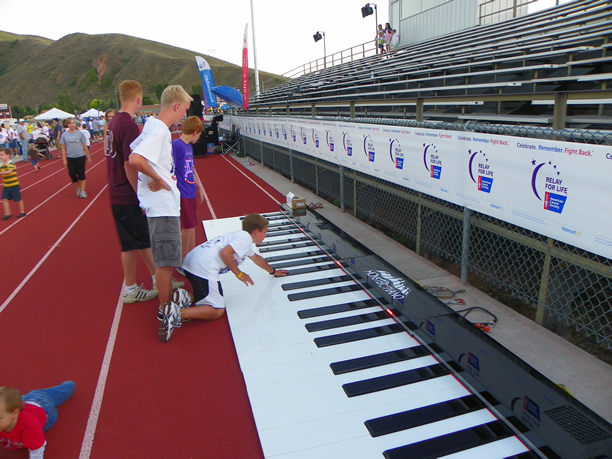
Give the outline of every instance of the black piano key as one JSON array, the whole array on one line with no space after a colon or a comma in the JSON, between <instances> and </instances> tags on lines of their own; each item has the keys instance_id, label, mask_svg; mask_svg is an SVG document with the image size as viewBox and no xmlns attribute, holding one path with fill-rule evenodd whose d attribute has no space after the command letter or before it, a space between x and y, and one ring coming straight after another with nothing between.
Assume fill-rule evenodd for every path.
<instances>
[{"instance_id":1,"label":"black piano key","mask_svg":"<svg viewBox=\"0 0 612 459\"><path fill-rule=\"evenodd\" d=\"M416 347L392 351L338 362L331 363L330 367L335 375L343 374L390 364L430 355L430 352L423 346L414 346Z\"/></svg>"},{"instance_id":2,"label":"black piano key","mask_svg":"<svg viewBox=\"0 0 612 459\"><path fill-rule=\"evenodd\" d=\"M394 324L386 326L371 328L321 337L315 338L314 341L317 347L324 347L372 338L406 331L398 324Z\"/></svg>"},{"instance_id":3,"label":"black piano key","mask_svg":"<svg viewBox=\"0 0 612 459\"><path fill-rule=\"evenodd\" d=\"M383 454L386 459L404 459L409 458L432 459L458 452L513 436L512 431L501 421L497 420L482 425L441 436L419 442L385 451Z\"/></svg>"},{"instance_id":4,"label":"black piano key","mask_svg":"<svg viewBox=\"0 0 612 459\"><path fill-rule=\"evenodd\" d=\"M297 229L289 229L285 230L280 230L274 231L269 234L266 231L266 237L274 236L275 237L281 236L294 235L299 233L303 233L301 230Z\"/></svg>"},{"instance_id":5,"label":"black piano key","mask_svg":"<svg viewBox=\"0 0 612 459\"><path fill-rule=\"evenodd\" d=\"M288 295L288 299L291 301L295 301L315 298L337 294L363 290L361 286L357 284L344 286L326 289L316 290L307 292L303 292L291 294Z\"/></svg>"},{"instance_id":6,"label":"black piano key","mask_svg":"<svg viewBox=\"0 0 612 459\"><path fill-rule=\"evenodd\" d=\"M307 247L316 246L315 242L309 241L310 242L290 243L282 243L285 245L281 246L268 247L260 248L259 251L261 253L267 253L280 251L294 249Z\"/></svg>"},{"instance_id":7,"label":"black piano key","mask_svg":"<svg viewBox=\"0 0 612 459\"><path fill-rule=\"evenodd\" d=\"M280 261L292 260L309 257L313 257L318 256L325 255L325 252L321 250L315 250L313 251L296 253L292 254L274 256L270 257L263 257L268 263Z\"/></svg>"},{"instance_id":8,"label":"black piano key","mask_svg":"<svg viewBox=\"0 0 612 459\"><path fill-rule=\"evenodd\" d=\"M372 322L390 318L389 314L383 311L373 313L358 315L336 319L310 323L305 325L306 329L310 332L320 331L354 325Z\"/></svg>"},{"instance_id":9,"label":"black piano key","mask_svg":"<svg viewBox=\"0 0 612 459\"><path fill-rule=\"evenodd\" d=\"M426 367L410 370L360 381L344 384L343 389L348 397L352 397L389 389L419 382L450 374L446 368L440 364L435 364Z\"/></svg>"},{"instance_id":10,"label":"black piano key","mask_svg":"<svg viewBox=\"0 0 612 459\"><path fill-rule=\"evenodd\" d=\"M309 240L311 239L306 236L299 236L301 237L296 237L289 239L283 240L269 241L265 241L261 243L258 247L266 247L275 246L283 244L287 244L289 242L296 243L294 242L307 241L311 241Z\"/></svg>"},{"instance_id":11,"label":"black piano key","mask_svg":"<svg viewBox=\"0 0 612 459\"><path fill-rule=\"evenodd\" d=\"M282 285L282 290L287 291L324 285L332 284L340 282L344 282L354 280L350 275L343 275L341 276L336 276L327 278L319 279L314 279L300 282L286 283Z\"/></svg>"},{"instance_id":12,"label":"black piano key","mask_svg":"<svg viewBox=\"0 0 612 459\"><path fill-rule=\"evenodd\" d=\"M475 395L469 395L460 398L439 403L378 418L366 421L365 425L372 437L376 437L413 428L476 411L483 409L485 406Z\"/></svg>"},{"instance_id":13,"label":"black piano key","mask_svg":"<svg viewBox=\"0 0 612 459\"><path fill-rule=\"evenodd\" d=\"M336 261L338 257L336 256L329 257L328 255L323 257L318 257L310 258L306 257L292 261L284 262L273 263L269 263L271 267L277 269L284 268L288 268L296 266L301 266L311 264L326 262L333 262L337 264L336 268L337 267L345 267L349 265L344 261Z\"/></svg>"},{"instance_id":14,"label":"black piano key","mask_svg":"<svg viewBox=\"0 0 612 459\"><path fill-rule=\"evenodd\" d=\"M294 269L290 271L288 275L297 275L325 271L334 269L338 269L340 267L335 263L331 263L326 265L312 266L301 268Z\"/></svg>"},{"instance_id":15,"label":"black piano key","mask_svg":"<svg viewBox=\"0 0 612 459\"><path fill-rule=\"evenodd\" d=\"M299 319L304 319L332 314L333 314L367 308L379 305L377 301L373 299L363 300L363 301L343 303L339 304L322 307L300 310L297 312ZM388 303L382 298L378 299L383 305Z\"/></svg>"}]
</instances>

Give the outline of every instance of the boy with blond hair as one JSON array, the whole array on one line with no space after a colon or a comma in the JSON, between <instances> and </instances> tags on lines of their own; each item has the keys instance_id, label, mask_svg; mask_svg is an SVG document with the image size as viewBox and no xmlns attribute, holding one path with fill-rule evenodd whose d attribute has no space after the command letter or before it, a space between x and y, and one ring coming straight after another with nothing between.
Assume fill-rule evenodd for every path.
<instances>
[{"instance_id":1,"label":"boy with blond hair","mask_svg":"<svg viewBox=\"0 0 612 459\"><path fill-rule=\"evenodd\" d=\"M142 107L142 86L135 80L127 80L120 83L119 92L121 107L118 113L114 115L107 126L105 147L106 149L110 204L121 246L121 260L124 277L124 287L121 298L125 304L148 301L158 296L156 289L146 290L143 284L139 286L136 281L137 257L139 253L154 280L156 267L151 250L147 220L140 208L136 192L138 179L136 169L129 164L130 144L140 135L140 131L133 118Z\"/></svg>"},{"instance_id":2,"label":"boy with blond hair","mask_svg":"<svg viewBox=\"0 0 612 459\"><path fill-rule=\"evenodd\" d=\"M194 161L192 144L197 142L203 130L203 123L197 116L192 116L185 119L182 124L182 135L172 143L172 151L177 179L177 185L180 192L180 216L183 259L195 246L195 228L198 222L196 196L197 195L201 204L204 200L204 190L196 170Z\"/></svg>"},{"instance_id":3,"label":"boy with blond hair","mask_svg":"<svg viewBox=\"0 0 612 459\"><path fill-rule=\"evenodd\" d=\"M0 387L0 444L10 450L28 449L30 453L29 459L43 459L47 442L43 433L51 427L57 420L57 407L71 397L75 389L75 382L67 381L57 386L41 390L34 390L22 396L17 389L4 386Z\"/></svg>"},{"instance_id":4,"label":"boy with blond hair","mask_svg":"<svg viewBox=\"0 0 612 459\"><path fill-rule=\"evenodd\" d=\"M161 94L161 108L158 116L149 118L140 136L130 145L132 152L129 157L129 163L137 169L139 176L137 193L141 208L145 211L149 229L151 247L157 268L155 273L157 289L159 293L160 309L169 301L172 288L172 269L182 265L182 258L180 224L180 193L177 186L175 170L172 155L170 126L179 123L184 117L192 99L180 85L170 85Z\"/></svg>"},{"instance_id":5,"label":"boy with blond hair","mask_svg":"<svg viewBox=\"0 0 612 459\"><path fill-rule=\"evenodd\" d=\"M240 270L240 266L248 257L259 267L275 277L282 277L288 274L288 270L272 268L265 259L256 253L253 246L261 244L265 238L268 225L267 219L260 214L251 214L246 216L242 222L242 230L220 236L198 246L187 255L183 264L186 276L193 288L193 295L181 288L173 289L171 301L165 304L162 314L158 314L158 319L162 321L158 330L158 336L162 342L168 342L175 328L180 328L183 322L193 319L214 320L221 318L226 310L219 275L230 271L247 286L255 284L248 274Z\"/></svg>"},{"instance_id":6,"label":"boy with blond hair","mask_svg":"<svg viewBox=\"0 0 612 459\"><path fill-rule=\"evenodd\" d=\"M18 219L26 216L24 208L24 203L21 197L20 188L15 165L11 160L11 151L6 147L5 149L0 150L0 174L2 177L3 186L2 195L2 201L5 215L1 220L8 220L11 216L9 202L7 201L12 200L18 203L20 212L17 216Z\"/></svg>"}]
</instances>

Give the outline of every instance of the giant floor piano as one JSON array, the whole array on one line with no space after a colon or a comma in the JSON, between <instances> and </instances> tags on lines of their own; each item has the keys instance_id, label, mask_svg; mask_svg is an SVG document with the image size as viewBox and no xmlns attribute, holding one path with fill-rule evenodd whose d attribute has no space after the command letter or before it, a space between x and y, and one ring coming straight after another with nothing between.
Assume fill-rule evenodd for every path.
<instances>
[{"instance_id":1,"label":"giant floor piano","mask_svg":"<svg viewBox=\"0 0 612 459\"><path fill-rule=\"evenodd\" d=\"M500 458L612 458L612 426L496 342L464 318L313 211L296 218L284 207L278 213L265 214L269 221L268 234L258 251L273 267L291 270L287 277L275 279L247 260L240 268L252 277L256 285L248 287L230 275L221 276L231 329L265 457L274 458L451 458L455 459ZM203 222L208 238L240 229L240 217Z\"/></svg>"}]
</instances>

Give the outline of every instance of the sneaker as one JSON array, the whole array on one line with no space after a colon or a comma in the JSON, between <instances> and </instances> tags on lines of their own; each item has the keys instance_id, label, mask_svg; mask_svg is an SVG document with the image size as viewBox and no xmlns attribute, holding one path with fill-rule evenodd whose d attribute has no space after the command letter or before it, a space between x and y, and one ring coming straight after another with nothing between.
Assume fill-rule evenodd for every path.
<instances>
[{"instance_id":1,"label":"sneaker","mask_svg":"<svg viewBox=\"0 0 612 459\"><path fill-rule=\"evenodd\" d=\"M161 341L165 343L168 342L175 328L179 328L182 324L179 307L173 302L169 302L164 305L164 311L163 309L164 317L162 322L159 326L158 335Z\"/></svg>"},{"instance_id":2,"label":"sneaker","mask_svg":"<svg viewBox=\"0 0 612 459\"><path fill-rule=\"evenodd\" d=\"M159 292L151 290L147 290L142 286L145 284L141 284L141 285L135 288L133 292L129 293L123 292L122 298L124 304L131 304L137 302L143 302L148 301L157 297Z\"/></svg>"},{"instance_id":3,"label":"sneaker","mask_svg":"<svg viewBox=\"0 0 612 459\"><path fill-rule=\"evenodd\" d=\"M16 218L21 218L26 216L26 213L22 213L24 212L20 213L19 213Z\"/></svg>"},{"instance_id":4,"label":"sneaker","mask_svg":"<svg viewBox=\"0 0 612 459\"><path fill-rule=\"evenodd\" d=\"M88 197L87 196L87 195L85 191L80 191L80 193L79 197L83 199Z\"/></svg>"},{"instance_id":5,"label":"sneaker","mask_svg":"<svg viewBox=\"0 0 612 459\"><path fill-rule=\"evenodd\" d=\"M76 196L80 198L81 196L81 187L77 187L76 192Z\"/></svg>"},{"instance_id":6,"label":"sneaker","mask_svg":"<svg viewBox=\"0 0 612 459\"><path fill-rule=\"evenodd\" d=\"M184 289L180 288L175 288L171 293L171 301L179 306L180 309L190 308L191 304L191 299L188 292Z\"/></svg>"},{"instance_id":7,"label":"sneaker","mask_svg":"<svg viewBox=\"0 0 612 459\"><path fill-rule=\"evenodd\" d=\"M4 215L6 216L2 217L2 220L7 220L11 218L11 215Z\"/></svg>"},{"instance_id":8,"label":"sneaker","mask_svg":"<svg viewBox=\"0 0 612 459\"><path fill-rule=\"evenodd\" d=\"M178 281L173 278L172 281L172 289L181 288L185 285L184 282L180 281ZM157 286L155 283L152 288L153 291L157 292Z\"/></svg>"},{"instance_id":9,"label":"sneaker","mask_svg":"<svg viewBox=\"0 0 612 459\"><path fill-rule=\"evenodd\" d=\"M187 291L181 288L175 288L171 294L171 302L176 304L180 309L188 309L191 305L191 299ZM163 321L164 317L164 312L160 309L158 309L157 317L159 321ZM183 319L182 322L187 322L192 319Z\"/></svg>"}]
</instances>

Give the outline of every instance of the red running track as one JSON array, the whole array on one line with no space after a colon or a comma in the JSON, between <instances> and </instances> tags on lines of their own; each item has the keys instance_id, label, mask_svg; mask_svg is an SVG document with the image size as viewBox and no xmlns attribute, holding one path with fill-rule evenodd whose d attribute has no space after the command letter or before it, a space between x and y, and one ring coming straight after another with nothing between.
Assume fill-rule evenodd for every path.
<instances>
[{"instance_id":1,"label":"red running track","mask_svg":"<svg viewBox=\"0 0 612 459\"><path fill-rule=\"evenodd\" d=\"M0 373L0 384L16 387L23 392L53 385L65 380L74 380L78 386L74 396L60 407L58 422L47 433L46 459L95 458L262 458L262 452L226 317L214 322L193 321L184 325L166 345L157 338L157 301L124 305L120 300L122 281L119 246L108 200L105 159L100 143L91 147L93 162L87 169L87 199L78 199L60 160L43 161L41 171L35 174L29 164L18 163L18 175L28 216L0 222L3 267L0 286L0 346L3 355ZM230 157L214 155L196 159L196 167L209 200L198 206L199 219L223 218L251 213L276 211L282 196ZM143 263L138 264L138 282L150 288L151 279ZM10 452L0 447L0 458L26 458L27 451ZM196 243L204 242L202 226L196 230Z\"/></svg>"}]
</instances>

